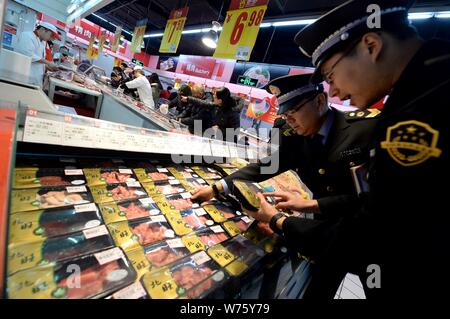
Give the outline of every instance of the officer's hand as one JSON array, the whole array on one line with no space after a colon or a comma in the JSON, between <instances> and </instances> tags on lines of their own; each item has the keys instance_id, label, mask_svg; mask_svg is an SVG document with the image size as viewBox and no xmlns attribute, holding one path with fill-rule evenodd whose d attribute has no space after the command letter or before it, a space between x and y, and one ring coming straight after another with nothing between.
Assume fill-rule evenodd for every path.
<instances>
[{"instance_id":1,"label":"officer's hand","mask_svg":"<svg viewBox=\"0 0 450 319\"><path fill-rule=\"evenodd\" d=\"M193 194L191 198L192 201L203 202L211 200L214 196L214 192L212 188L213 187L207 186L209 187L203 187L196 190Z\"/></svg>"},{"instance_id":2,"label":"officer's hand","mask_svg":"<svg viewBox=\"0 0 450 319\"><path fill-rule=\"evenodd\" d=\"M189 99L185 96L181 96L180 99L182 102L187 102L188 100Z\"/></svg>"},{"instance_id":3,"label":"officer's hand","mask_svg":"<svg viewBox=\"0 0 450 319\"><path fill-rule=\"evenodd\" d=\"M320 211L319 206L317 200L307 200L303 199L301 195L295 192L274 192L272 193L264 193L264 197L265 196L275 197L277 202L275 208L279 210L285 210L300 211L308 213L319 213Z\"/></svg>"},{"instance_id":4,"label":"officer's hand","mask_svg":"<svg viewBox=\"0 0 450 319\"><path fill-rule=\"evenodd\" d=\"M247 210L244 208L242 208L245 213L251 217L257 220L262 222L269 223L272 217L278 213L277 209L267 202L265 198L261 193L257 193L256 195L260 200L261 204L260 205L260 209L256 212Z\"/></svg>"}]
</instances>

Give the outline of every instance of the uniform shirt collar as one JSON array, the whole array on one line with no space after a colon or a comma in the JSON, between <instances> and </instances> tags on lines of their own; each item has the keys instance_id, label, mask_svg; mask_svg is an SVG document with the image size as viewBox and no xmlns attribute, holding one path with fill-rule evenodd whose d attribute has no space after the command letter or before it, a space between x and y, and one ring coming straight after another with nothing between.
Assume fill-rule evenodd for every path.
<instances>
[{"instance_id":1,"label":"uniform shirt collar","mask_svg":"<svg viewBox=\"0 0 450 319\"><path fill-rule=\"evenodd\" d=\"M318 135L322 137L321 141L323 146L324 145L325 145L328 139L329 134L333 123L335 118L335 113L330 110L332 109L329 109L326 114L326 119L324 123L322 125L320 129L316 135Z\"/></svg>"}]
</instances>

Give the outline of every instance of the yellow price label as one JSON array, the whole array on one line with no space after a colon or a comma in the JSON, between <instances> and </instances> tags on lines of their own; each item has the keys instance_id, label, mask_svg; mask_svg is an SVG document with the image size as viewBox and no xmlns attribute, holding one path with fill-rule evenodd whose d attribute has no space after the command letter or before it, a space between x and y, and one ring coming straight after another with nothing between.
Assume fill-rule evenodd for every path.
<instances>
[{"instance_id":1,"label":"yellow price label","mask_svg":"<svg viewBox=\"0 0 450 319\"><path fill-rule=\"evenodd\" d=\"M148 273L143 278L143 283L147 291L152 299L174 299L178 297L178 287L172 277L170 272L168 268L165 268L160 271Z\"/></svg>"},{"instance_id":2,"label":"yellow price label","mask_svg":"<svg viewBox=\"0 0 450 319\"><path fill-rule=\"evenodd\" d=\"M121 211L116 203L110 203L108 204L101 204L99 205L102 216L106 224L108 224L116 222L123 221L127 220L126 215L125 213Z\"/></svg>"},{"instance_id":3,"label":"yellow price label","mask_svg":"<svg viewBox=\"0 0 450 319\"><path fill-rule=\"evenodd\" d=\"M204 209L211 217L216 223L221 223L227 220L224 214L215 207L216 206L211 205L207 205L203 207Z\"/></svg>"},{"instance_id":4,"label":"yellow price label","mask_svg":"<svg viewBox=\"0 0 450 319\"><path fill-rule=\"evenodd\" d=\"M187 18L180 18L178 19L174 19L168 20L166 26L162 41L160 47L159 52L164 53L176 53L182 34L183 29Z\"/></svg>"},{"instance_id":5,"label":"yellow price label","mask_svg":"<svg viewBox=\"0 0 450 319\"><path fill-rule=\"evenodd\" d=\"M264 17L267 6L263 5L259 6L228 11L225 20L214 55L215 58L222 58L248 61L250 58L253 47L254 47L261 23Z\"/></svg>"},{"instance_id":6,"label":"yellow price label","mask_svg":"<svg viewBox=\"0 0 450 319\"><path fill-rule=\"evenodd\" d=\"M239 260L235 260L230 264L225 267L225 269L230 275L234 276L238 276L244 272L248 267L243 261Z\"/></svg>"},{"instance_id":7,"label":"yellow price label","mask_svg":"<svg viewBox=\"0 0 450 319\"><path fill-rule=\"evenodd\" d=\"M208 249L207 254L222 267L224 267L236 259L236 256L234 255L222 245L218 244Z\"/></svg>"},{"instance_id":8,"label":"yellow price label","mask_svg":"<svg viewBox=\"0 0 450 319\"><path fill-rule=\"evenodd\" d=\"M241 232L239 228L235 222L233 221L228 221L223 224L224 227L230 235L231 236L233 237L239 235Z\"/></svg>"},{"instance_id":9,"label":"yellow price label","mask_svg":"<svg viewBox=\"0 0 450 319\"><path fill-rule=\"evenodd\" d=\"M147 183L151 183L153 182L149 175L147 174L146 170L142 168L137 168L139 169L134 169L134 172L137 178L142 184Z\"/></svg>"},{"instance_id":10,"label":"yellow price label","mask_svg":"<svg viewBox=\"0 0 450 319\"><path fill-rule=\"evenodd\" d=\"M145 19L138 21L134 30L133 35L131 46L131 52L136 52L138 53L142 51L141 46L144 40L144 37L147 23L148 19Z\"/></svg>"},{"instance_id":11,"label":"yellow price label","mask_svg":"<svg viewBox=\"0 0 450 319\"><path fill-rule=\"evenodd\" d=\"M130 251L139 247L140 247L139 243L139 239L133 232L129 226L127 221L123 221L121 222L113 223L108 225L111 234L116 244L122 248L126 251Z\"/></svg>"},{"instance_id":12,"label":"yellow price label","mask_svg":"<svg viewBox=\"0 0 450 319\"><path fill-rule=\"evenodd\" d=\"M38 240L45 238L45 229L40 225L39 221L43 212L42 209L41 211L27 212L14 214L10 217L9 228L9 244L19 243Z\"/></svg>"},{"instance_id":13,"label":"yellow price label","mask_svg":"<svg viewBox=\"0 0 450 319\"><path fill-rule=\"evenodd\" d=\"M19 244L13 244L8 247L8 274L11 274L21 270L23 270L37 266L46 265L50 263L48 260L44 260L42 252L44 240L39 241Z\"/></svg>"},{"instance_id":14,"label":"yellow price label","mask_svg":"<svg viewBox=\"0 0 450 319\"><path fill-rule=\"evenodd\" d=\"M95 39L95 34L92 34L89 43L89 45L86 52L86 57L89 59L98 59L98 48L96 48L94 47Z\"/></svg>"},{"instance_id":15,"label":"yellow price label","mask_svg":"<svg viewBox=\"0 0 450 319\"><path fill-rule=\"evenodd\" d=\"M191 227L185 223L180 213L176 211L172 212L169 212L165 214L166 217L169 223L177 235L180 236L186 235L192 232L193 231Z\"/></svg>"},{"instance_id":16,"label":"yellow price label","mask_svg":"<svg viewBox=\"0 0 450 319\"><path fill-rule=\"evenodd\" d=\"M8 277L8 294L10 299L48 299L53 298L57 299L66 297L66 289L62 287L58 288L55 283L54 278L54 271L52 266L48 266L46 267L40 267L20 272Z\"/></svg>"},{"instance_id":17,"label":"yellow price label","mask_svg":"<svg viewBox=\"0 0 450 319\"><path fill-rule=\"evenodd\" d=\"M193 234L191 235L189 235L182 237L182 241L183 243L190 252L193 253L198 251L202 251L206 250L206 247L197 235Z\"/></svg>"},{"instance_id":18,"label":"yellow price label","mask_svg":"<svg viewBox=\"0 0 450 319\"><path fill-rule=\"evenodd\" d=\"M139 279L144 275L150 271L152 266L146 257L143 248L140 247L129 251L125 253L132 264L137 273L137 279Z\"/></svg>"}]
</instances>

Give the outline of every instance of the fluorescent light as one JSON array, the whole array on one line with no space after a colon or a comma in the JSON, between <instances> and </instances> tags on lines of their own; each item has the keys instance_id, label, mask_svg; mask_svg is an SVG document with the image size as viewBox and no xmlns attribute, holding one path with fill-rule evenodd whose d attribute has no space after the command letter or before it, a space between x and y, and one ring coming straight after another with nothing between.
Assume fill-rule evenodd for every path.
<instances>
[{"instance_id":1,"label":"fluorescent light","mask_svg":"<svg viewBox=\"0 0 450 319\"><path fill-rule=\"evenodd\" d=\"M99 19L104 21L107 22L109 21L101 17L96 14L92 13L92 15Z\"/></svg>"},{"instance_id":2,"label":"fluorescent light","mask_svg":"<svg viewBox=\"0 0 450 319\"><path fill-rule=\"evenodd\" d=\"M108 22L110 25L116 28L118 28L118 26L110 22Z\"/></svg>"},{"instance_id":3,"label":"fluorescent light","mask_svg":"<svg viewBox=\"0 0 450 319\"><path fill-rule=\"evenodd\" d=\"M128 31L123 29L122 31L132 36L134 34Z\"/></svg>"},{"instance_id":4,"label":"fluorescent light","mask_svg":"<svg viewBox=\"0 0 450 319\"><path fill-rule=\"evenodd\" d=\"M408 19L413 20L417 20L428 19L433 17L434 13L430 12L419 12L415 13L409 13L408 15Z\"/></svg>"},{"instance_id":5,"label":"fluorescent light","mask_svg":"<svg viewBox=\"0 0 450 319\"><path fill-rule=\"evenodd\" d=\"M271 25L275 27L282 26L287 26L304 25L308 25L316 21L316 19L306 19L304 20L297 20L285 21L275 22Z\"/></svg>"},{"instance_id":6,"label":"fluorescent light","mask_svg":"<svg viewBox=\"0 0 450 319\"><path fill-rule=\"evenodd\" d=\"M161 33L157 33L153 34L148 34L144 36L144 38L159 37L161 37L165 34Z\"/></svg>"},{"instance_id":7,"label":"fluorescent light","mask_svg":"<svg viewBox=\"0 0 450 319\"><path fill-rule=\"evenodd\" d=\"M435 13L435 17L438 18L442 19L446 18L450 18L450 11L445 11L443 12L439 12Z\"/></svg>"},{"instance_id":8,"label":"fluorescent light","mask_svg":"<svg viewBox=\"0 0 450 319\"><path fill-rule=\"evenodd\" d=\"M271 27L272 25L272 23L261 23L260 25L260 29L261 28Z\"/></svg>"},{"instance_id":9,"label":"fluorescent light","mask_svg":"<svg viewBox=\"0 0 450 319\"><path fill-rule=\"evenodd\" d=\"M200 33L203 31L200 29L194 29L190 30L186 30L182 31L182 34L191 34Z\"/></svg>"}]
</instances>

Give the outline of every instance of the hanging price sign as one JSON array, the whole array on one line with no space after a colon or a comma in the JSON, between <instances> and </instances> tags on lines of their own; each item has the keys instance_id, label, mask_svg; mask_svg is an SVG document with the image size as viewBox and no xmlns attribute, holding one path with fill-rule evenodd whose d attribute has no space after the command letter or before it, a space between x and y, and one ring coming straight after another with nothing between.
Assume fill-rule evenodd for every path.
<instances>
[{"instance_id":1,"label":"hanging price sign","mask_svg":"<svg viewBox=\"0 0 450 319\"><path fill-rule=\"evenodd\" d=\"M122 27L117 27L116 30L114 37L113 44L112 42L111 50L112 52L116 52L119 47L120 43L120 39L122 32Z\"/></svg>"},{"instance_id":2,"label":"hanging price sign","mask_svg":"<svg viewBox=\"0 0 450 319\"><path fill-rule=\"evenodd\" d=\"M138 21L134 30L133 35L131 46L131 52L137 52L137 53L141 52L142 48L141 46L144 40L144 37L147 23L148 19L144 19L139 21Z\"/></svg>"},{"instance_id":3,"label":"hanging price sign","mask_svg":"<svg viewBox=\"0 0 450 319\"><path fill-rule=\"evenodd\" d=\"M186 21L189 8L185 6L185 8L173 10L170 15L169 20L167 21L159 52L164 53L176 53L182 34L183 29Z\"/></svg>"},{"instance_id":4,"label":"hanging price sign","mask_svg":"<svg viewBox=\"0 0 450 319\"><path fill-rule=\"evenodd\" d=\"M89 59L98 59L98 49L94 47L95 40L95 36L96 35L92 34L90 40L89 45L87 49L86 56Z\"/></svg>"},{"instance_id":5,"label":"hanging price sign","mask_svg":"<svg viewBox=\"0 0 450 319\"><path fill-rule=\"evenodd\" d=\"M103 50L106 38L106 32L104 29L101 33L101 35L99 41L99 46L98 50L99 54L103 53Z\"/></svg>"},{"instance_id":6,"label":"hanging price sign","mask_svg":"<svg viewBox=\"0 0 450 319\"><path fill-rule=\"evenodd\" d=\"M233 0L227 13L221 34L218 41L218 45L213 56L216 58L222 58L248 61L250 58L253 47L254 47L261 23L264 17L267 6L268 0Z\"/></svg>"}]
</instances>

